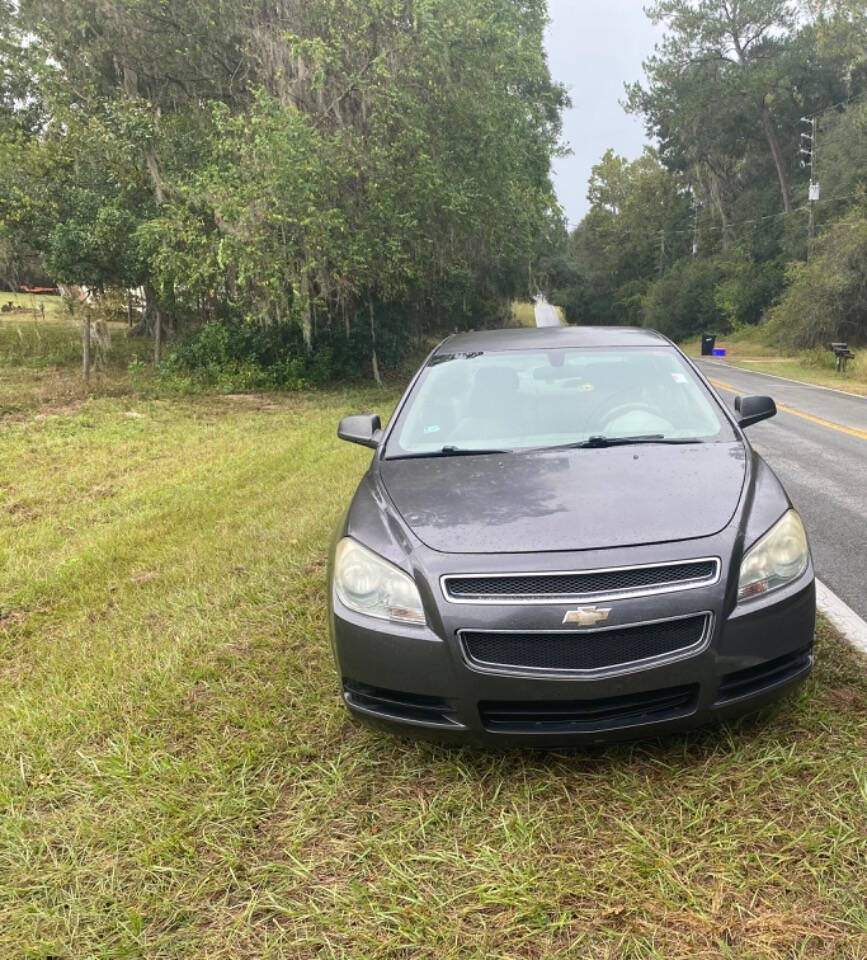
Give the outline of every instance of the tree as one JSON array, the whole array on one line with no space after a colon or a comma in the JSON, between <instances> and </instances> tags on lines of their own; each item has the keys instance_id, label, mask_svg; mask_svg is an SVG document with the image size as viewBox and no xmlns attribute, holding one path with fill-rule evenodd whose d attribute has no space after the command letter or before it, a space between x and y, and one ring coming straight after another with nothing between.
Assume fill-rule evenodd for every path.
<instances>
[{"instance_id":1,"label":"tree","mask_svg":"<svg viewBox=\"0 0 867 960\"><path fill-rule=\"evenodd\" d=\"M722 106L725 122L742 109L758 124L774 164L784 211L791 212L792 204L789 165L781 145L776 114L779 97L784 96L788 71L786 37L794 31L797 22L795 6L788 0L657 0L647 11L654 23L665 23L668 29L657 54L644 63L649 85L646 89L637 84L627 89L629 108L646 115L650 129L688 137L698 130L702 122L714 124Z\"/></svg>"},{"instance_id":2,"label":"tree","mask_svg":"<svg viewBox=\"0 0 867 960\"><path fill-rule=\"evenodd\" d=\"M545 0L279 0L265 5L253 0L123 0L107 5L97 0L21 0L15 22L41 60L34 69L49 118L36 140L47 188L31 181L30 190L46 192L44 208L65 225L49 230L44 217L23 215L20 189L7 207L52 267L119 282L135 274L176 323L226 316L240 321L297 325L307 346L338 335L367 338L372 364L383 321L420 332L494 320L505 299L526 286L543 239L560 219L549 175L565 94L550 78L543 48ZM111 279L103 252L113 242L125 266Z\"/></svg>"},{"instance_id":3,"label":"tree","mask_svg":"<svg viewBox=\"0 0 867 960\"><path fill-rule=\"evenodd\" d=\"M817 241L813 255L808 263L793 263L789 268L787 289L770 314L770 329L773 334L782 336L790 345L802 347L826 346L832 339L858 343L867 343L867 217L864 210L857 208L831 226Z\"/></svg>"},{"instance_id":4,"label":"tree","mask_svg":"<svg viewBox=\"0 0 867 960\"><path fill-rule=\"evenodd\" d=\"M661 332L673 339L678 340L706 331L723 331L727 326L725 316L717 302L716 289L723 277L723 270L717 258L693 260L684 259L677 262L670 271L653 282L649 288L643 303L643 316L645 325Z\"/></svg>"},{"instance_id":5,"label":"tree","mask_svg":"<svg viewBox=\"0 0 867 960\"><path fill-rule=\"evenodd\" d=\"M867 188L867 114L863 100L867 84L867 23L862 0L813 0L805 5L783 0L656 0L647 13L668 28L663 41L645 64L646 83L627 86L626 109L644 115L647 131L659 145L642 167L607 152L590 176L590 210L569 241L578 276L558 295L571 317L586 322L642 322L677 337L762 323L775 301L783 295L776 313L805 342L847 325L854 339L852 304L858 303L856 262L844 250L859 250L854 228L835 222ZM833 291L812 265L790 263L807 257L807 171L798 164L805 116L818 118L817 159L823 194L815 222L830 235L815 248L829 278L838 278L836 307L848 304L845 318L833 307L821 319L817 304L800 321L788 305L791 297L804 307L815 284L829 298ZM825 242L851 267L832 269Z\"/></svg>"},{"instance_id":6,"label":"tree","mask_svg":"<svg viewBox=\"0 0 867 960\"><path fill-rule=\"evenodd\" d=\"M652 279L670 263L686 253L691 242L691 198L684 180L663 168L655 151L646 149L642 156L631 162L609 150L592 170L588 190L591 209L571 237L570 245L581 279L580 298L567 298L567 315L571 322L640 324L642 299Z\"/></svg>"}]
</instances>

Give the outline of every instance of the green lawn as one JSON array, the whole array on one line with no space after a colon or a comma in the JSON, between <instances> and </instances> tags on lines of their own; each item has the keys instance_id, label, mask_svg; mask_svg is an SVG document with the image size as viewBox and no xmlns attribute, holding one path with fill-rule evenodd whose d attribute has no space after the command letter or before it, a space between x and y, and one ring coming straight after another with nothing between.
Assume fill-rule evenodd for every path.
<instances>
[{"instance_id":1,"label":"green lawn","mask_svg":"<svg viewBox=\"0 0 867 960\"><path fill-rule=\"evenodd\" d=\"M402 958L865 958L867 946L867 669L848 646L821 624L815 676L801 693L759 719L672 739L587 752L530 753L453 750L391 738L353 723L342 708L326 635L324 581L328 538L370 454L334 439L338 416L361 409L388 412L396 392L355 389L297 395L140 397L115 378L109 395L83 396L71 373L16 370L14 403L0 419L0 958L24 958Z\"/></svg>"}]
</instances>

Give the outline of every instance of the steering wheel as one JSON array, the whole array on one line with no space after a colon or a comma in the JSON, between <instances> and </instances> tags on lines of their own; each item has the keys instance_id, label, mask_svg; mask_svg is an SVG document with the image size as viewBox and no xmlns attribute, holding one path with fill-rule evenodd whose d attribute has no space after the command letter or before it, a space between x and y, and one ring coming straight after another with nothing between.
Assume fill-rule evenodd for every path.
<instances>
[{"instance_id":1,"label":"steering wheel","mask_svg":"<svg viewBox=\"0 0 867 960\"><path fill-rule=\"evenodd\" d=\"M605 418L604 427L607 431L608 426L619 417L628 413L637 411L646 412L655 417L665 420L656 408L649 404L642 402L634 401L636 402L626 402L619 404L608 411Z\"/></svg>"},{"instance_id":2,"label":"steering wheel","mask_svg":"<svg viewBox=\"0 0 867 960\"><path fill-rule=\"evenodd\" d=\"M635 401L633 402L626 402L619 404L607 412L606 417L606 425L626 413L636 411L641 411L648 412L657 416L660 414L649 404L642 402Z\"/></svg>"}]
</instances>

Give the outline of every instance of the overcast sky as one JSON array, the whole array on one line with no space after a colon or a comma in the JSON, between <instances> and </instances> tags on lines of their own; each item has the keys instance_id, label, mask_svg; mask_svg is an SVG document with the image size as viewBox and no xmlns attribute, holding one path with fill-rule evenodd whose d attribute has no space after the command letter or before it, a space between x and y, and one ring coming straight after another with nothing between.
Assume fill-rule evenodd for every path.
<instances>
[{"instance_id":1,"label":"overcast sky","mask_svg":"<svg viewBox=\"0 0 867 960\"><path fill-rule=\"evenodd\" d=\"M572 226L577 223L587 210L586 191L591 168L609 146L631 159L640 154L645 138L641 121L625 113L618 102L623 96L624 82L642 79L641 63L651 52L661 33L644 15L642 0L549 0L550 25L546 39L551 71L554 79L567 85L574 105L564 116L564 136L573 151L573 155L555 162L555 182L559 199Z\"/></svg>"}]
</instances>

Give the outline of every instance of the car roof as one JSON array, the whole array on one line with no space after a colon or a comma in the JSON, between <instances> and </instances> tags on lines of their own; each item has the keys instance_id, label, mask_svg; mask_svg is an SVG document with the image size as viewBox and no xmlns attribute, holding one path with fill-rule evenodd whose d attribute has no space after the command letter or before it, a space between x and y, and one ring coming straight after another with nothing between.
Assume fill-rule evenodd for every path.
<instances>
[{"instance_id":1,"label":"car roof","mask_svg":"<svg viewBox=\"0 0 867 960\"><path fill-rule=\"evenodd\" d=\"M668 346L672 343L659 332L643 328L619 326L560 326L538 328L524 327L474 331L454 334L442 342L435 351L435 355L474 352L538 349L556 349L586 347L603 347Z\"/></svg>"}]
</instances>

